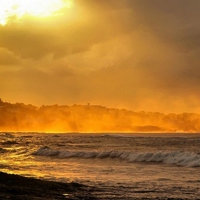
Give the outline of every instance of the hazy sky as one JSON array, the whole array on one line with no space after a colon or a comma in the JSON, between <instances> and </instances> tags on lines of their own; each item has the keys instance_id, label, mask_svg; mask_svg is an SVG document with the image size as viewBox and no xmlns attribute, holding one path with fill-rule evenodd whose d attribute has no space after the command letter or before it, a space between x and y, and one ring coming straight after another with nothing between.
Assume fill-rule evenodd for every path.
<instances>
[{"instance_id":1,"label":"hazy sky","mask_svg":"<svg viewBox=\"0 0 200 200\"><path fill-rule=\"evenodd\" d=\"M135 110L166 112L200 112L200 0L75 0L71 1L72 5L64 8L51 16L45 17L25 15L20 17L12 15L5 24L0 25L0 96L4 101L31 103L36 105L49 104L88 104L100 104L108 107L125 108ZM35 8L41 8L39 3ZM1 7L0 18L3 11Z\"/></svg>"}]
</instances>

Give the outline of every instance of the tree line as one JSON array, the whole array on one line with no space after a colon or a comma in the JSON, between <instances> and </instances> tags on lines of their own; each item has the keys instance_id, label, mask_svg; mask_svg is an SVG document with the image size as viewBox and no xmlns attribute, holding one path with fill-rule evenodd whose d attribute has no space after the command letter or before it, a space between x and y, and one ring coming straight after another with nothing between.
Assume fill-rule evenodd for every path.
<instances>
[{"instance_id":1,"label":"tree line","mask_svg":"<svg viewBox=\"0 0 200 200\"><path fill-rule=\"evenodd\" d=\"M167 114L156 112L135 112L130 110L122 109L107 108L99 105L74 105L70 106L66 105L44 105L39 107L29 104L27 105L23 103L13 103L3 102L0 98L0 131L15 131L47 132L200 132L200 115L196 113Z\"/></svg>"}]
</instances>

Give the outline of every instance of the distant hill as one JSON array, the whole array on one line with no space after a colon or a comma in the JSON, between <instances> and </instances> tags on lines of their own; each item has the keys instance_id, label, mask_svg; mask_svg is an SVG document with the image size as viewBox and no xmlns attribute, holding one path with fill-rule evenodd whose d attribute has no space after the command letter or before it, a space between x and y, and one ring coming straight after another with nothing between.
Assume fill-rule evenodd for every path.
<instances>
[{"instance_id":1,"label":"distant hill","mask_svg":"<svg viewBox=\"0 0 200 200\"><path fill-rule=\"evenodd\" d=\"M200 115L193 113L171 114L167 114L155 112L136 112L124 109L107 108L99 105L75 105L71 106L65 105L49 105L38 107L31 105L26 105L22 103L18 103L12 104L7 102L3 102L0 98L0 131L17 131L52 132L200 132Z\"/></svg>"}]
</instances>

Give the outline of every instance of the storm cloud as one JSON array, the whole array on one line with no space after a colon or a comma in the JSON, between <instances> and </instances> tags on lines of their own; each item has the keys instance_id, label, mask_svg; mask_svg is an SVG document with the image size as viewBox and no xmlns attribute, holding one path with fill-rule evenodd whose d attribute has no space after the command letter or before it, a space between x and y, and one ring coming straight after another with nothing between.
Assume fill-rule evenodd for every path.
<instances>
[{"instance_id":1,"label":"storm cloud","mask_svg":"<svg viewBox=\"0 0 200 200\"><path fill-rule=\"evenodd\" d=\"M74 6L63 10L65 14L46 19L37 19L33 17L27 16L18 21L11 19L8 24L0 26L0 88L0 97L11 102L17 102L31 103L39 105L46 104L88 104L99 104L110 107L126 108L134 110L141 110L165 112L200 112L200 94L199 90L200 84L200 26L199 22L200 16L200 0L191 1L185 0L86 0L74 0Z\"/></svg>"}]
</instances>

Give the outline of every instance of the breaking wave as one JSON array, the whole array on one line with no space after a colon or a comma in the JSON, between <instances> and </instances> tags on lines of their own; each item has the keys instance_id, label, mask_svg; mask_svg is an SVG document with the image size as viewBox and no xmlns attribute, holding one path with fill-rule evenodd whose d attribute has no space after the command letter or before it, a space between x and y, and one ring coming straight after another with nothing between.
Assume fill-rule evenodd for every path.
<instances>
[{"instance_id":1,"label":"breaking wave","mask_svg":"<svg viewBox=\"0 0 200 200\"><path fill-rule=\"evenodd\" d=\"M174 151L170 152L156 152L152 153L148 152L144 153L125 152L121 151L99 151L101 152L95 151L75 151L59 150L55 150L50 148L46 146L44 146L39 149L33 153L33 155L46 156L54 157L63 159L66 158L97 158L101 159L106 158L112 158L110 159L116 158L127 161L128 162L153 162L158 163L171 164L179 166L196 167L200 167L200 154L189 152Z\"/></svg>"}]
</instances>

